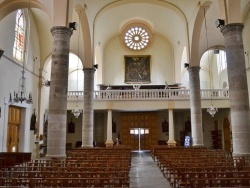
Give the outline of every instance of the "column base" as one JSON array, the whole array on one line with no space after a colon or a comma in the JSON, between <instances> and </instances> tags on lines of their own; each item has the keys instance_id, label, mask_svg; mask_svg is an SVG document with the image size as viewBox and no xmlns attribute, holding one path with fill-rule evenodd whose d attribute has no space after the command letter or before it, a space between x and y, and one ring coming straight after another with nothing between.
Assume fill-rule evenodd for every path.
<instances>
[{"instance_id":1,"label":"column base","mask_svg":"<svg viewBox=\"0 0 250 188\"><path fill-rule=\"evenodd\" d=\"M112 140L107 140L105 144L107 148L108 147L113 147L114 143Z\"/></svg>"},{"instance_id":2,"label":"column base","mask_svg":"<svg viewBox=\"0 0 250 188\"><path fill-rule=\"evenodd\" d=\"M238 154L240 153L232 153L232 156L235 157L250 157L250 153Z\"/></svg>"},{"instance_id":3,"label":"column base","mask_svg":"<svg viewBox=\"0 0 250 188\"><path fill-rule=\"evenodd\" d=\"M65 160L67 156L65 155L46 155L45 158L48 159L62 160Z\"/></svg>"},{"instance_id":4,"label":"column base","mask_svg":"<svg viewBox=\"0 0 250 188\"><path fill-rule=\"evenodd\" d=\"M200 148L204 147L204 144L197 144L192 146L195 147L199 148L200 146Z\"/></svg>"},{"instance_id":5,"label":"column base","mask_svg":"<svg viewBox=\"0 0 250 188\"><path fill-rule=\"evenodd\" d=\"M167 144L169 145L167 146L176 147L177 142L174 140L168 140Z\"/></svg>"}]
</instances>

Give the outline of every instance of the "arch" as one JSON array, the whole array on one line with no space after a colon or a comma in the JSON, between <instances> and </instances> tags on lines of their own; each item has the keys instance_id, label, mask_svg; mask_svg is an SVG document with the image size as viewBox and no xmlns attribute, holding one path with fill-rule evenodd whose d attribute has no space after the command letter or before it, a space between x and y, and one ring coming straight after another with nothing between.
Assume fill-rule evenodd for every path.
<instances>
[{"instance_id":1,"label":"arch","mask_svg":"<svg viewBox=\"0 0 250 188\"><path fill-rule=\"evenodd\" d=\"M226 8L226 1L222 0L218 0L218 4L220 15L220 19L226 20L225 21L225 23L228 23L228 18Z\"/></svg>"},{"instance_id":2,"label":"arch","mask_svg":"<svg viewBox=\"0 0 250 188\"><path fill-rule=\"evenodd\" d=\"M29 19L27 19L28 15L26 15L23 9L18 9L16 15L15 34L15 38L13 50L13 57L19 61L20 63L24 64L23 59L24 61L25 51L25 46L27 42L27 37L29 29L27 29L29 24L29 22L28 24Z\"/></svg>"},{"instance_id":3,"label":"arch","mask_svg":"<svg viewBox=\"0 0 250 188\"><path fill-rule=\"evenodd\" d=\"M228 23L240 23L242 22L241 15L241 1L229 0L228 1Z\"/></svg>"},{"instance_id":4,"label":"arch","mask_svg":"<svg viewBox=\"0 0 250 188\"><path fill-rule=\"evenodd\" d=\"M92 48L91 37L89 25L87 16L85 10L85 8L80 5L76 5L75 9L79 17L80 26L82 30L83 41L84 49L84 58L83 67L86 68L92 68L93 66L93 53Z\"/></svg>"},{"instance_id":5,"label":"arch","mask_svg":"<svg viewBox=\"0 0 250 188\"><path fill-rule=\"evenodd\" d=\"M103 7L96 15L94 19L94 24L98 18L99 16L100 18L101 14L108 10L112 8L126 4L139 3L144 3L157 5L162 6L166 8L168 8L172 10L178 14L180 16L184 23L187 23L187 19L185 15L181 9L175 5L169 2L167 2L160 0L121 0L123 1L119 0L115 2L112 2Z\"/></svg>"},{"instance_id":6,"label":"arch","mask_svg":"<svg viewBox=\"0 0 250 188\"><path fill-rule=\"evenodd\" d=\"M205 14L209 8L212 2L208 1L201 6L200 7L195 20L193 33L192 34L191 52L190 59L190 66L199 66L200 59L199 52L199 46L201 30L202 24L204 20L205 16Z\"/></svg>"},{"instance_id":7,"label":"arch","mask_svg":"<svg viewBox=\"0 0 250 188\"><path fill-rule=\"evenodd\" d=\"M40 2L36 0L6 0L1 3L0 4L0 21L6 17L9 14L19 9L31 8L35 8L40 10L44 12L45 12L46 15L48 15L48 17L50 20L51 22L51 15L48 10L47 7ZM41 65L43 65L46 58L43 59L43 57L41 59ZM43 56L42 54L40 55Z\"/></svg>"},{"instance_id":8,"label":"arch","mask_svg":"<svg viewBox=\"0 0 250 188\"><path fill-rule=\"evenodd\" d=\"M94 18L93 25L93 45L97 45L95 43L99 42L97 41L95 41L95 25L99 17L105 12L115 7L121 6L127 4L140 3L157 5L173 10L176 14L180 16L181 20L183 20L183 23L185 27L185 30L187 42L187 49L188 61L190 57L190 45L189 32L189 28L187 18L184 13L180 8L173 4L169 2L167 2L160 0L117 0L119 1L112 2L108 4L99 10ZM94 47L93 48L94 50Z\"/></svg>"},{"instance_id":9,"label":"arch","mask_svg":"<svg viewBox=\"0 0 250 188\"><path fill-rule=\"evenodd\" d=\"M244 8L242 14L242 21L244 24L247 19L247 16L250 11L250 1L249 1Z\"/></svg>"},{"instance_id":10,"label":"arch","mask_svg":"<svg viewBox=\"0 0 250 188\"><path fill-rule=\"evenodd\" d=\"M84 73L81 68L80 70L79 68L77 69L76 69L68 74L68 91L84 91L84 81L83 83L84 77Z\"/></svg>"},{"instance_id":11,"label":"arch","mask_svg":"<svg viewBox=\"0 0 250 188\"><path fill-rule=\"evenodd\" d=\"M45 12L46 14L50 15L46 7L38 1L32 0L6 0L0 4L0 21L10 13L17 10L17 9L30 8L37 8ZM51 17L50 18L51 20Z\"/></svg>"}]
</instances>

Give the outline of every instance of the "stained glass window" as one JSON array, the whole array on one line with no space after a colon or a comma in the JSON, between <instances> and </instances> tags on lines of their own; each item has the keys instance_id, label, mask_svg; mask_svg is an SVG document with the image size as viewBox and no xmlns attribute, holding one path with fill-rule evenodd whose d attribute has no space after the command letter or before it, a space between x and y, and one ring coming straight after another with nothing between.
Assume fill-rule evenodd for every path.
<instances>
[{"instance_id":1,"label":"stained glass window","mask_svg":"<svg viewBox=\"0 0 250 188\"><path fill-rule=\"evenodd\" d=\"M24 15L24 11L20 9L17 11L16 18L15 34L15 38L13 50L13 57L20 61L21 62L23 62L24 55L25 43L25 38L26 24L26 20Z\"/></svg>"}]
</instances>

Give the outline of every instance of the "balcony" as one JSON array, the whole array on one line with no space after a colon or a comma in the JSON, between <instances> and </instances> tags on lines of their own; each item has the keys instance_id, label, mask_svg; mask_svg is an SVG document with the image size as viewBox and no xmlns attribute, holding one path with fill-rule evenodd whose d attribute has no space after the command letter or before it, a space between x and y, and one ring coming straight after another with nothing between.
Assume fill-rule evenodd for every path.
<instances>
[{"instance_id":1,"label":"balcony","mask_svg":"<svg viewBox=\"0 0 250 188\"><path fill-rule=\"evenodd\" d=\"M186 89L141 89L139 90L102 90L94 91L94 100L97 101L120 101L127 100L125 101L133 100L140 101L165 100L163 101L170 100L168 101L175 100L175 101L182 100L189 100L190 98L190 90ZM216 100L229 100L229 90L227 89L202 89L201 92L201 99L203 100L207 100L211 99ZM74 101L79 100L79 101L83 100L83 96L84 92L82 91L69 91L68 94L68 101Z\"/></svg>"}]
</instances>

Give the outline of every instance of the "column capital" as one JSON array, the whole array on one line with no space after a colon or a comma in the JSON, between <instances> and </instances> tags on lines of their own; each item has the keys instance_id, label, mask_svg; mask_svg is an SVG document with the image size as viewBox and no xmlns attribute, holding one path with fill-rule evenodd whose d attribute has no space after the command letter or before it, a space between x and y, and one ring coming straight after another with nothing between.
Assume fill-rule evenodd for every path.
<instances>
[{"instance_id":1,"label":"column capital","mask_svg":"<svg viewBox=\"0 0 250 188\"><path fill-rule=\"evenodd\" d=\"M73 34L73 30L67 27L61 26L55 26L51 28L52 37L53 36L59 34L61 34L71 36Z\"/></svg>"},{"instance_id":2,"label":"column capital","mask_svg":"<svg viewBox=\"0 0 250 188\"><path fill-rule=\"evenodd\" d=\"M85 68L81 69L85 72L85 71L88 72L86 71L90 72L93 71L94 72L97 70L94 68Z\"/></svg>"},{"instance_id":3,"label":"column capital","mask_svg":"<svg viewBox=\"0 0 250 188\"><path fill-rule=\"evenodd\" d=\"M221 33L222 31L223 35L227 34L229 32L233 32L237 31L235 32L239 31L237 32L242 32L243 28L244 28L244 24L240 23L230 23L232 24L228 24L224 26L221 28Z\"/></svg>"},{"instance_id":4,"label":"column capital","mask_svg":"<svg viewBox=\"0 0 250 188\"><path fill-rule=\"evenodd\" d=\"M200 70L200 66L192 66L188 68L188 72L196 72L194 71L198 72L197 71L199 72Z\"/></svg>"}]
</instances>

